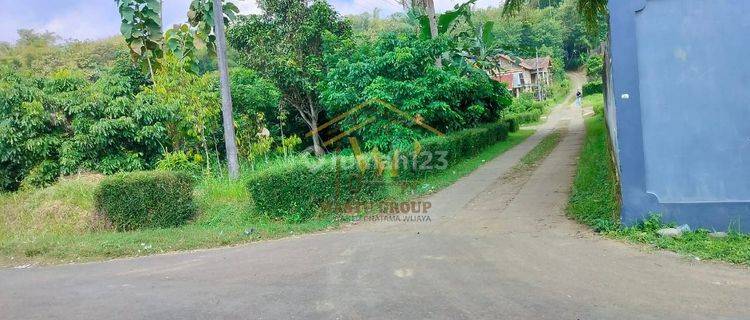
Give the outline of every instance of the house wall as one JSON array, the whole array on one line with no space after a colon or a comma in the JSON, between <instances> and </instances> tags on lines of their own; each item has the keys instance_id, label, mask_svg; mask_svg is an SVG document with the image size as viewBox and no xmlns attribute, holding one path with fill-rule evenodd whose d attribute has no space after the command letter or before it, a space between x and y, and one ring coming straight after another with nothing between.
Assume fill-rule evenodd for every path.
<instances>
[{"instance_id":1,"label":"house wall","mask_svg":"<svg viewBox=\"0 0 750 320\"><path fill-rule=\"evenodd\" d=\"M622 193L622 221L629 226L654 213L661 213L665 220L724 231L731 226L750 232L750 108L750 67L743 62L750 45L747 40L750 33L750 1L742 0L609 0L610 18L610 42L607 119L614 142Z\"/></svg>"}]
</instances>

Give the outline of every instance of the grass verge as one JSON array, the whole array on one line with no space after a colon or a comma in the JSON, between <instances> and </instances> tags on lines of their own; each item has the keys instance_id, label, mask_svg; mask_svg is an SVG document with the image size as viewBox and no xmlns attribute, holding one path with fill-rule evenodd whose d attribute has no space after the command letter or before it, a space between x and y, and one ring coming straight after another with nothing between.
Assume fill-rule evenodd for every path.
<instances>
[{"instance_id":1,"label":"grass verge","mask_svg":"<svg viewBox=\"0 0 750 320\"><path fill-rule=\"evenodd\" d=\"M516 178L529 174L550 154L559 143L563 135L561 131L554 131L543 138L535 147L522 157L518 164L511 168L506 175L507 177Z\"/></svg>"},{"instance_id":2,"label":"grass verge","mask_svg":"<svg viewBox=\"0 0 750 320\"><path fill-rule=\"evenodd\" d=\"M726 238L710 238L708 229L685 233L680 238L670 238L660 237L655 231L671 225L662 221L657 215L633 227L625 228L619 224L619 211L618 194L613 165L609 153L607 132L601 114L586 120L587 136L581 154L577 173L567 209L569 216L589 226L606 236L612 238L672 251L704 260L717 260L750 266L750 236L731 231Z\"/></svg>"},{"instance_id":3,"label":"grass verge","mask_svg":"<svg viewBox=\"0 0 750 320\"><path fill-rule=\"evenodd\" d=\"M584 97L582 101L582 105L585 107L591 107L594 111L597 114L601 114L603 113L604 105L604 99L603 94L599 93L590 95Z\"/></svg>"},{"instance_id":4,"label":"grass verge","mask_svg":"<svg viewBox=\"0 0 750 320\"><path fill-rule=\"evenodd\" d=\"M518 130L520 131L510 133L507 139L487 148L478 155L453 166L448 170L427 177L418 183L416 187L404 194L401 198L407 198L415 196L421 196L433 193L449 186L461 178L471 173L482 165L498 156L522 142L535 132L532 130Z\"/></svg>"},{"instance_id":5,"label":"grass verge","mask_svg":"<svg viewBox=\"0 0 750 320\"><path fill-rule=\"evenodd\" d=\"M195 198L200 212L189 224L177 228L116 232L105 226L98 226L93 206L93 193L102 177L94 174L65 180L49 188L25 191L0 196L0 238L0 266L17 266L27 264L53 264L92 261L242 244L255 241L281 238L286 236L335 229L350 218L336 215L318 217L302 223L290 223L260 216L254 210L250 195L243 181L230 181L222 179L205 179L196 187ZM444 172L424 178L415 188L394 196L405 199L431 193L448 186L490 160L525 140L534 131L522 130L511 134L508 138L486 149L478 155L460 162Z\"/></svg>"}]
</instances>

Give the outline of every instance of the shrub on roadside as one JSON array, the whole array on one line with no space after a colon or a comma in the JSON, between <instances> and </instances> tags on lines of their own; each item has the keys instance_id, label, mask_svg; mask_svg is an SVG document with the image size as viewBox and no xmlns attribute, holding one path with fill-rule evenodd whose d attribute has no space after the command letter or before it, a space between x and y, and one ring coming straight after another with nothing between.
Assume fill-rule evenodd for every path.
<instances>
[{"instance_id":1,"label":"shrub on roadside","mask_svg":"<svg viewBox=\"0 0 750 320\"><path fill-rule=\"evenodd\" d=\"M513 120L515 123L522 124L534 123L540 120L542 114L542 110L534 110L516 114L512 114L505 117L506 120Z\"/></svg>"},{"instance_id":2,"label":"shrub on roadside","mask_svg":"<svg viewBox=\"0 0 750 320\"><path fill-rule=\"evenodd\" d=\"M196 209L193 199L193 188L194 180L189 174L181 172L157 171L142 171L144 172L122 173L108 177L102 181L95 195L95 201L97 210L109 219L118 231L124 231L153 228L162 228L175 227L184 223L194 215Z\"/></svg>"},{"instance_id":3,"label":"shrub on roadside","mask_svg":"<svg viewBox=\"0 0 750 320\"><path fill-rule=\"evenodd\" d=\"M511 107L503 111L503 119L513 119L519 124L524 124L537 122L546 109L550 106L552 100L537 101L533 93L524 93L514 100Z\"/></svg>"},{"instance_id":4,"label":"shrub on roadside","mask_svg":"<svg viewBox=\"0 0 750 320\"><path fill-rule=\"evenodd\" d=\"M393 172L395 179L401 181L405 181L417 179L445 170L455 164L464 159L472 157L478 154L488 147L500 141L507 139L509 132L517 130L515 122L505 121L460 131L443 136L436 136L421 140L414 144L409 151L393 156L397 161L397 172Z\"/></svg>"},{"instance_id":5,"label":"shrub on roadside","mask_svg":"<svg viewBox=\"0 0 750 320\"><path fill-rule=\"evenodd\" d=\"M603 93L603 83L600 81L595 81L597 80L590 82L589 82L584 85L582 89L582 96L586 96L594 94Z\"/></svg>"},{"instance_id":6,"label":"shrub on roadside","mask_svg":"<svg viewBox=\"0 0 750 320\"><path fill-rule=\"evenodd\" d=\"M321 159L296 158L270 165L262 170L253 172L247 179L247 186L251 193L258 211L271 217L296 222L304 221L322 212L325 207L340 206L356 202L376 201L384 198L387 187L382 168L378 168L370 156L362 156L358 159L353 156L335 156Z\"/></svg>"},{"instance_id":7,"label":"shrub on roadside","mask_svg":"<svg viewBox=\"0 0 750 320\"><path fill-rule=\"evenodd\" d=\"M198 178L202 175L203 169L199 162L200 162L200 156L190 156L181 150L176 152L168 153L164 154L162 159L157 162L157 169L163 171L184 172L194 178Z\"/></svg>"},{"instance_id":8,"label":"shrub on roadside","mask_svg":"<svg viewBox=\"0 0 750 320\"><path fill-rule=\"evenodd\" d=\"M597 115L605 113L604 112L604 98L602 93L596 93L598 94L594 94L586 96L583 100L583 104L586 108L590 106Z\"/></svg>"}]
</instances>

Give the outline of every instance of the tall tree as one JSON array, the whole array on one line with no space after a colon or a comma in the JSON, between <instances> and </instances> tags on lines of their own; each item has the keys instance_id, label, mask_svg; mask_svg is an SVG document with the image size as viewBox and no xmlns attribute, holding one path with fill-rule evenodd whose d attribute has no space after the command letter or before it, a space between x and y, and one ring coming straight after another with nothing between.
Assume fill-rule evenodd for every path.
<instances>
[{"instance_id":1,"label":"tall tree","mask_svg":"<svg viewBox=\"0 0 750 320\"><path fill-rule=\"evenodd\" d=\"M189 22L196 30L194 35L207 45L209 52L216 54L218 61L218 67L220 75L220 80L222 107L222 114L226 153L230 179L235 179L239 177L239 167L237 145L234 125L230 84L228 67L226 41L225 25L232 21L239 10L233 3L221 0L192 0L188 14Z\"/></svg>"},{"instance_id":2,"label":"tall tree","mask_svg":"<svg viewBox=\"0 0 750 320\"><path fill-rule=\"evenodd\" d=\"M237 154L237 148L233 117L231 93L227 57L226 38L224 26L224 15L221 0L213 0L214 17L214 30L216 38L216 49L218 60L218 67L220 74L220 78L222 102L222 108L224 132L225 144L230 179L237 179L239 176L239 166Z\"/></svg>"},{"instance_id":3,"label":"tall tree","mask_svg":"<svg viewBox=\"0 0 750 320\"><path fill-rule=\"evenodd\" d=\"M315 0L308 6L306 0L260 0L259 5L264 14L246 16L238 21L228 33L229 42L238 51L241 62L250 68L260 72L273 81L282 92L282 104L295 108L310 130L315 154L320 156L325 153L318 131L319 120L323 111L319 101L319 85L325 74L323 59L323 39L325 34L330 33L337 36L346 37L351 33L351 26L324 0Z\"/></svg>"}]
</instances>

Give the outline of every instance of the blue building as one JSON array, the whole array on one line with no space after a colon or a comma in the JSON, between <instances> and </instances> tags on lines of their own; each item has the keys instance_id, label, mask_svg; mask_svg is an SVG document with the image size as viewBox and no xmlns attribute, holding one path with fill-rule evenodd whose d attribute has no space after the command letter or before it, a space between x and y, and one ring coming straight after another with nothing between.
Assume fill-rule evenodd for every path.
<instances>
[{"instance_id":1,"label":"blue building","mask_svg":"<svg viewBox=\"0 0 750 320\"><path fill-rule=\"evenodd\" d=\"M739 229L750 233L750 64L750 0L610 0L610 41L607 59L607 101L606 116L616 160L622 195L622 222L631 225L658 212L667 221L715 230Z\"/></svg>"}]
</instances>

